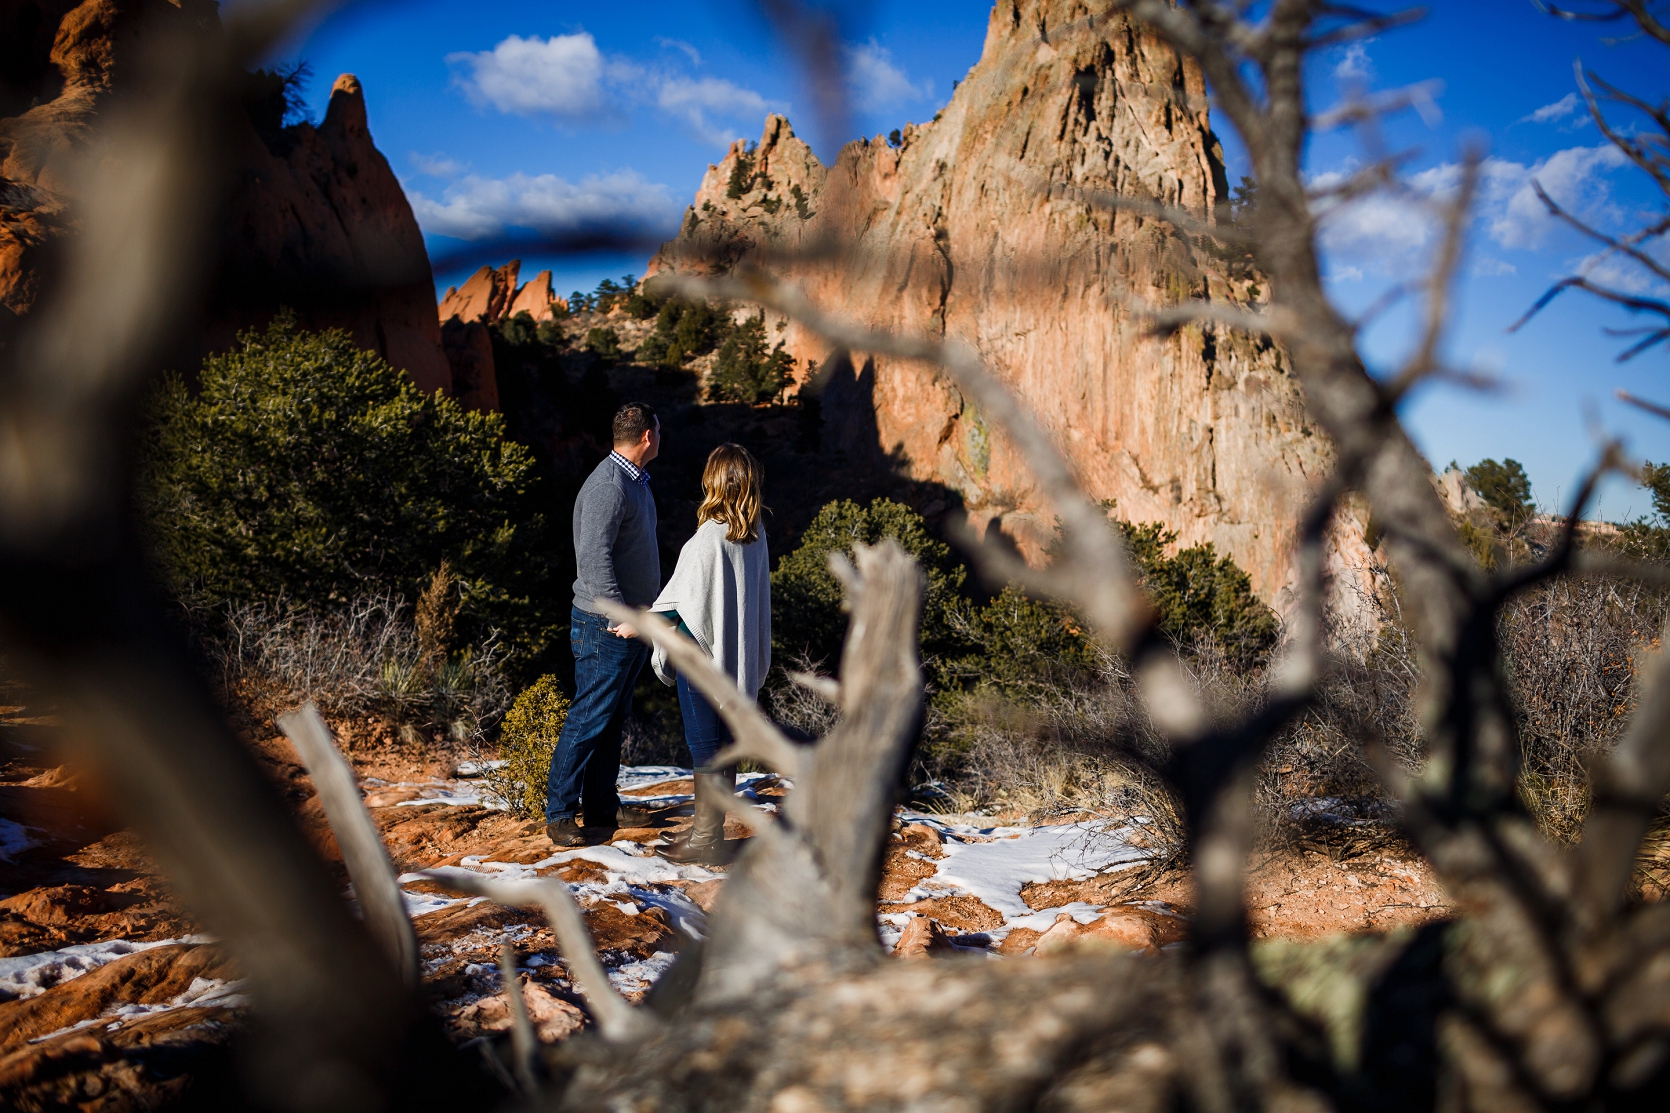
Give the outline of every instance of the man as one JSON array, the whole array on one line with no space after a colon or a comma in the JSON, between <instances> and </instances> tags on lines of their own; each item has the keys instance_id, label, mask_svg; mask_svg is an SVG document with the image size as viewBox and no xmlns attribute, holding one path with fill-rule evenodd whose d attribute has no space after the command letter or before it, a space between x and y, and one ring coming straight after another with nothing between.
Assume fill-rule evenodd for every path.
<instances>
[{"instance_id":1,"label":"man","mask_svg":"<svg viewBox=\"0 0 1670 1113\"><path fill-rule=\"evenodd\" d=\"M622 729L631 708L633 686L648 655L648 647L630 624L615 625L599 613L596 600L605 599L637 608L649 607L660 589L657 517L646 466L657 456L661 441L660 423L650 406L634 402L621 407L612 420L613 452L599 464L581 488L572 513L577 566L571 620L571 646L576 663L575 694L549 767L546 812L547 834L558 848L605 841L622 821L642 822L641 808L624 816L616 790Z\"/></svg>"}]
</instances>

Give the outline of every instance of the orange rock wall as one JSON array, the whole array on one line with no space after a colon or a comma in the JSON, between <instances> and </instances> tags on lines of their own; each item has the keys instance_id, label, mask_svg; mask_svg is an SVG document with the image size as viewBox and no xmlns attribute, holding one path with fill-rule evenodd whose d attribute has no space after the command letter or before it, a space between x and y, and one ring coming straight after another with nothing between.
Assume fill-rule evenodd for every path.
<instances>
[{"instance_id":1,"label":"orange rock wall","mask_svg":"<svg viewBox=\"0 0 1670 1113\"><path fill-rule=\"evenodd\" d=\"M1305 492L1331 466L1332 448L1308 422L1285 354L1265 341L1192 327L1158 340L1124 306L1129 297L1160 305L1198 297L1251 306L1262 296L1256 278L1239 278L1166 223L1090 204L1085 190L1153 199L1209 220L1226 195L1221 155L1210 125L1203 81L1194 65L1117 17L1089 22L1090 8L1077 0L1002 0L992 13L983 55L934 122L905 127L897 150L880 138L848 144L826 169L781 117L769 117L756 151L739 144L705 176L677 240L662 248L649 270L713 271L747 260L790 278L817 304L883 329L944 335L970 343L1053 430L1093 495L1116 500L1125 519L1166 522L1183 545L1211 541L1249 571L1260 594L1284 610L1289 600L1293 539ZM954 488L977 526L997 527L1031 559L1040 556L1055 526L1023 462L936 369L863 353L833 360L825 342L791 324L780 334L797 359L819 363L825 425L852 452L871 450L913 477ZM1368 587L1362 525L1347 515L1336 533L1330 563Z\"/></svg>"},{"instance_id":2,"label":"orange rock wall","mask_svg":"<svg viewBox=\"0 0 1670 1113\"><path fill-rule=\"evenodd\" d=\"M281 307L292 308L305 328L339 327L407 373L425 390L453 389L434 309L433 278L419 228L396 178L371 138L362 89L351 74L336 81L325 117L317 127L303 123L263 136L249 120L235 124L236 183L223 218L221 255L202 329L201 351L181 353L183 369L204 352L229 348L239 329L262 325ZM27 314L51 282L56 244L75 231L73 165L96 128L103 109L138 77L129 60L150 27L164 21L208 36L221 33L213 0L89 0L79 3L0 4L0 33L9 35L0 86L0 302L10 314Z\"/></svg>"},{"instance_id":3,"label":"orange rock wall","mask_svg":"<svg viewBox=\"0 0 1670 1113\"><path fill-rule=\"evenodd\" d=\"M272 149L250 128L242 144L243 182L233 199L207 342L216 350L231 346L236 330L265 322L281 305L294 309L307 328L339 327L349 332L358 347L374 351L409 374L422 391L452 391L452 373L444 355L433 307L433 278L422 236L399 182L370 136L362 87L352 74L336 79L324 119L316 128L303 123L285 130L285 142Z\"/></svg>"}]
</instances>

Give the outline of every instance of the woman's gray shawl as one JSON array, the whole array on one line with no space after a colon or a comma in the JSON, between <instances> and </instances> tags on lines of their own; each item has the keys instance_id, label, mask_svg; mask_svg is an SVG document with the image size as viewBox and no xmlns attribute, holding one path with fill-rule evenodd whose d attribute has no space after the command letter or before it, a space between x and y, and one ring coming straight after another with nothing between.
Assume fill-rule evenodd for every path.
<instances>
[{"instance_id":1,"label":"woman's gray shawl","mask_svg":"<svg viewBox=\"0 0 1670 1113\"><path fill-rule=\"evenodd\" d=\"M755 699L771 665L771 625L769 556L763 533L753 542L739 544L726 540L727 526L712 520L703 523L682 548L673 576L652 605L651 611L676 611L704 649L750 699ZM662 649L654 649L651 666L662 683L672 685L676 674Z\"/></svg>"}]
</instances>

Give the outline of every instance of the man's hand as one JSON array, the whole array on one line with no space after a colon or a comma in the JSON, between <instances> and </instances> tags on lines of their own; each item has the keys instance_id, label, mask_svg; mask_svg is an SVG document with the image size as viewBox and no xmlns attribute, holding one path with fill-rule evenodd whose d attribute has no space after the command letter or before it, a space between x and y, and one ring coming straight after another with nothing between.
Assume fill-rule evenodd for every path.
<instances>
[{"instance_id":1,"label":"man's hand","mask_svg":"<svg viewBox=\"0 0 1670 1113\"><path fill-rule=\"evenodd\" d=\"M633 626L622 621L613 627L609 628L610 632L621 638L631 639L639 637L639 631Z\"/></svg>"}]
</instances>

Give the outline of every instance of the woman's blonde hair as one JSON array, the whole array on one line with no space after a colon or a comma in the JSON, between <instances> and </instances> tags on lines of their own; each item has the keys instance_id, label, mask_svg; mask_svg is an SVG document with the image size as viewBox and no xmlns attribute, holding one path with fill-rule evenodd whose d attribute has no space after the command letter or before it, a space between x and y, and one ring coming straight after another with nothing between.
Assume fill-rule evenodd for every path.
<instances>
[{"instance_id":1,"label":"woman's blonde hair","mask_svg":"<svg viewBox=\"0 0 1670 1113\"><path fill-rule=\"evenodd\" d=\"M762 508L762 489L763 469L757 460L742 446L729 442L716 448L708 457L702 474L703 499L697 511L698 525L713 519L727 526L726 539L734 543L753 542L758 535L758 521Z\"/></svg>"}]
</instances>

